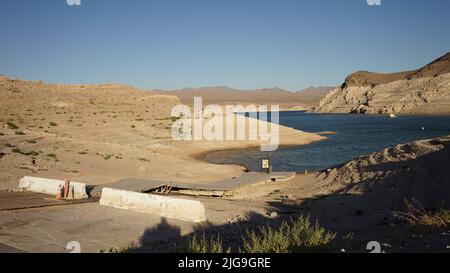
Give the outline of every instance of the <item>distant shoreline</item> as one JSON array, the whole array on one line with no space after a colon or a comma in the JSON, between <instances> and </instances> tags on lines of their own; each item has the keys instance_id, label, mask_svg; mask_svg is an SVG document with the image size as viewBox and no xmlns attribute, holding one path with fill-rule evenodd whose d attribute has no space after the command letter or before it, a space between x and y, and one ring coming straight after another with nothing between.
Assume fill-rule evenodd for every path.
<instances>
[{"instance_id":1,"label":"distant shoreline","mask_svg":"<svg viewBox=\"0 0 450 273\"><path fill-rule=\"evenodd\" d=\"M250 145L250 146L239 148L224 148L222 149L218 148L191 154L190 157L196 160L208 163L208 164L221 165L231 165L243 167L243 168L248 171L252 171L245 164L229 163L218 163L210 161L205 158L208 155L219 152L229 153L236 152L245 152L245 151L258 149L261 146L257 145ZM312 144L323 141L327 141L324 139L322 140L315 141L305 144L293 144L279 145L279 149L288 148L299 146L303 146Z\"/></svg>"}]
</instances>

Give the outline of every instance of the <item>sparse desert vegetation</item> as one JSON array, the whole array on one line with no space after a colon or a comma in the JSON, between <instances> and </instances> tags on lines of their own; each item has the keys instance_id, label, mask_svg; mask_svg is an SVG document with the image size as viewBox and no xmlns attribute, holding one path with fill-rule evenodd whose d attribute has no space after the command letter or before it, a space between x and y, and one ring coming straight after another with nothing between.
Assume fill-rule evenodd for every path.
<instances>
[{"instance_id":1,"label":"sparse desert vegetation","mask_svg":"<svg viewBox=\"0 0 450 273\"><path fill-rule=\"evenodd\" d=\"M414 231L422 232L445 231L450 227L450 210L445 208L440 208L435 211L428 211L416 200L410 200L412 201L405 200L406 211L398 211L394 212L394 215L397 219L405 221Z\"/></svg>"},{"instance_id":2,"label":"sparse desert vegetation","mask_svg":"<svg viewBox=\"0 0 450 273\"><path fill-rule=\"evenodd\" d=\"M220 235L215 236L217 237L211 236L208 240L205 234L199 237L196 233L187 237L187 241L185 244L185 249L179 250L180 251L190 253L231 253L231 248L224 249L223 242L220 238Z\"/></svg>"},{"instance_id":3,"label":"sparse desert vegetation","mask_svg":"<svg viewBox=\"0 0 450 273\"><path fill-rule=\"evenodd\" d=\"M180 104L180 100L175 96L162 94L148 90L140 90L129 86L111 84L93 85L55 85L0 77L0 91L3 98L0 102L0 118L5 129L0 129L3 135L0 142L14 144L24 151L35 150L42 150L41 159L36 161L37 169L48 169L43 175L58 178L64 178L74 162L79 162L79 174L73 174L74 179L84 179L88 182L107 183L126 177L150 177L159 179L190 182L195 181L201 182L218 180L232 177L244 171L241 166L219 166L196 160L193 155L221 146L223 144L193 143L187 144L173 141L171 135L171 124L180 117L171 117L172 106ZM6 164L0 164L0 172L5 172L9 169L31 163L17 153L12 153L14 159ZM308 143L317 139L316 135L289 131L287 135L299 133L297 138L289 136L284 140L302 143ZM19 172L10 177L0 176L0 187L5 188L13 187L23 174ZM236 143L230 142L225 145L230 148L247 147L250 143ZM95 179L91 176L81 177L83 173L96 174ZM57 157L47 156L54 153ZM147 160L135 160L143 157ZM36 171L37 176L41 171ZM208 169L208 173L203 172Z\"/></svg>"},{"instance_id":4,"label":"sparse desert vegetation","mask_svg":"<svg viewBox=\"0 0 450 273\"><path fill-rule=\"evenodd\" d=\"M7 124L8 128L11 129L18 129L18 126L12 122L10 121L8 121Z\"/></svg>"},{"instance_id":5,"label":"sparse desert vegetation","mask_svg":"<svg viewBox=\"0 0 450 273\"><path fill-rule=\"evenodd\" d=\"M244 251L250 253L280 253L315 252L328 250L329 251L332 249L327 249L335 238L336 237L336 233L326 231L318 222L311 224L309 217L300 216L297 220L292 220L289 222L283 222L280 226L275 228L268 226L261 227L259 231L248 231L246 240L244 238Z\"/></svg>"},{"instance_id":6,"label":"sparse desert vegetation","mask_svg":"<svg viewBox=\"0 0 450 273\"><path fill-rule=\"evenodd\" d=\"M336 237L336 233L326 231L318 222L311 224L309 217L300 216L297 220L284 221L277 227L272 227L268 225L263 226L258 230L247 230L245 235L241 238L238 249L234 249L223 242L219 235L207 238L204 233L201 237L196 234L188 236L185 245L186 249L184 251L192 253L219 253L230 252L255 253L289 253L310 252L331 251L333 241Z\"/></svg>"},{"instance_id":7,"label":"sparse desert vegetation","mask_svg":"<svg viewBox=\"0 0 450 273\"><path fill-rule=\"evenodd\" d=\"M0 188L5 189L15 188L21 177L32 174L36 176L85 182L89 185L110 183L127 177L200 184L238 176L246 170L241 166L213 164L198 160L200 155L216 149L245 148L260 143L240 142L179 142L172 139L170 127L178 118L171 116L170 109L179 102L178 98L116 85L86 85L82 88L76 85L53 85L0 78L0 82L7 86L14 86L14 92L0 86L6 100L0 101L1 160L0 169ZM354 233L349 244L342 247L345 251L362 251L370 230L370 239L383 241L391 232L398 232L398 219L392 219L392 210L400 211L404 198L415 196L427 197L446 194L443 187L446 176L434 171L433 179L421 178L432 186L415 181L416 170L423 168L432 170L444 162L443 158L432 159L434 155L444 156L448 141L444 138L403 145L362 157L319 173L299 174L294 179L280 183L269 183L256 187L239 189L232 197L215 199L196 196L206 207L209 219L217 229L204 235L200 230L178 229L176 237L185 239L179 246L185 252L274 252L278 253L301 252L341 251L336 247L344 234ZM411 209L404 211L402 222L409 227L443 232L448 226L448 210L435 210L436 204L424 202L426 210ZM303 144L325 139L314 134L283 128L281 132L281 144ZM400 238L389 244L397 246L412 238ZM169 240L152 250L166 251ZM12 104L18 105L13 109L5 107ZM32 116L23 114L33 109ZM96 105L88 102L91 96ZM358 232L360 224L365 232ZM308 219L300 215L312 215ZM246 218L247 214L258 215ZM126 251L136 250L132 247Z\"/></svg>"},{"instance_id":8,"label":"sparse desert vegetation","mask_svg":"<svg viewBox=\"0 0 450 273\"><path fill-rule=\"evenodd\" d=\"M46 155L48 158L53 158L51 159L57 160L57 155L53 153L50 153Z\"/></svg>"}]
</instances>

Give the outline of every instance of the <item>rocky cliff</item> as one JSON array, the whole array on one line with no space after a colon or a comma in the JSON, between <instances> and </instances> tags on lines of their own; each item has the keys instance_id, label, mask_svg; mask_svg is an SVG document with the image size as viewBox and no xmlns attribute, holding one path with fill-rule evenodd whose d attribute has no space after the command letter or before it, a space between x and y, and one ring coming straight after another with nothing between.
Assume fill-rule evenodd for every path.
<instances>
[{"instance_id":1,"label":"rocky cliff","mask_svg":"<svg viewBox=\"0 0 450 273\"><path fill-rule=\"evenodd\" d=\"M347 77L341 87L335 89L320 101L312 110L312 112L321 112L371 114L386 114L390 113L405 114L450 114L450 53L447 54L427 65L417 70L387 74L383 74L364 71L360 71L352 74Z\"/></svg>"}]
</instances>

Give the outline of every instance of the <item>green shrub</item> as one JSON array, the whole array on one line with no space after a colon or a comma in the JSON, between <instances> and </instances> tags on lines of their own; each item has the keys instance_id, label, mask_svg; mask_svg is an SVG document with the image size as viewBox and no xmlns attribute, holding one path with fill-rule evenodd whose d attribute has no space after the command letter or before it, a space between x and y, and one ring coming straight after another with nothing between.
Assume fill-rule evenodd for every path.
<instances>
[{"instance_id":1,"label":"green shrub","mask_svg":"<svg viewBox=\"0 0 450 273\"><path fill-rule=\"evenodd\" d=\"M54 122L50 122L50 124L49 122L50 126L54 127L58 125Z\"/></svg>"},{"instance_id":2,"label":"green shrub","mask_svg":"<svg viewBox=\"0 0 450 273\"><path fill-rule=\"evenodd\" d=\"M39 154L39 153L35 151L31 151L27 153L26 154L26 155L31 156L38 156Z\"/></svg>"},{"instance_id":3,"label":"green shrub","mask_svg":"<svg viewBox=\"0 0 450 273\"><path fill-rule=\"evenodd\" d=\"M417 201L413 200L411 201L405 200L405 204L407 209L405 212L394 212L394 217L400 220L406 221L411 228L415 231L421 232L434 231L442 231L447 229L450 225L450 210L441 208L436 211L428 211Z\"/></svg>"},{"instance_id":4,"label":"green shrub","mask_svg":"<svg viewBox=\"0 0 450 273\"><path fill-rule=\"evenodd\" d=\"M296 220L291 220L291 223L283 222L279 228L273 228L266 226L260 228L259 232L251 231L247 231L247 239L244 239L244 251L251 253L293 253L311 251L318 251L325 250L329 247L331 242L335 239L336 234L328 232L316 222L313 226L310 222L309 217L304 217L302 216Z\"/></svg>"},{"instance_id":5,"label":"green shrub","mask_svg":"<svg viewBox=\"0 0 450 273\"><path fill-rule=\"evenodd\" d=\"M413 153L418 153L418 152L420 149L420 145L419 145L416 143L412 143L410 146L410 151Z\"/></svg>"},{"instance_id":6,"label":"green shrub","mask_svg":"<svg viewBox=\"0 0 450 273\"><path fill-rule=\"evenodd\" d=\"M17 148L13 148L11 151L14 153L18 153L23 155L32 156L38 156L39 154L39 153L35 151L25 152L21 151L21 149Z\"/></svg>"},{"instance_id":7,"label":"green shrub","mask_svg":"<svg viewBox=\"0 0 450 273\"><path fill-rule=\"evenodd\" d=\"M56 160L57 158L56 154L50 153L46 155L48 156L46 157L53 158Z\"/></svg>"},{"instance_id":8,"label":"green shrub","mask_svg":"<svg viewBox=\"0 0 450 273\"><path fill-rule=\"evenodd\" d=\"M129 245L130 246L120 248L112 247L114 248L104 249L103 249L98 252L103 253L128 253L132 252L140 247L139 246L137 243L134 242Z\"/></svg>"},{"instance_id":9,"label":"green shrub","mask_svg":"<svg viewBox=\"0 0 450 273\"><path fill-rule=\"evenodd\" d=\"M18 129L19 127L12 122L8 121L7 124L8 128L11 129Z\"/></svg>"},{"instance_id":10,"label":"green shrub","mask_svg":"<svg viewBox=\"0 0 450 273\"><path fill-rule=\"evenodd\" d=\"M205 234L203 234L203 236L198 239L197 238L196 234L193 235L189 236L188 237L188 241L186 251L188 253L230 253L231 249L224 250L223 243L219 236L218 235L215 239L212 235L209 240L207 239Z\"/></svg>"},{"instance_id":11,"label":"green shrub","mask_svg":"<svg viewBox=\"0 0 450 273\"><path fill-rule=\"evenodd\" d=\"M241 238L243 247L239 252L248 253L288 253L333 251L335 241L336 233L328 232L316 222L313 226L310 222L309 217L300 216L297 220L292 220L288 222L283 221L281 225L275 228L268 226L261 227L257 232L252 230L247 230L246 235ZM205 235L198 239L195 234L188 236L184 251L191 253L218 253L231 252L231 248L226 248L219 236L212 237L208 240Z\"/></svg>"},{"instance_id":12,"label":"green shrub","mask_svg":"<svg viewBox=\"0 0 450 273\"><path fill-rule=\"evenodd\" d=\"M26 135L24 132L20 131L16 131L15 134L18 135Z\"/></svg>"}]
</instances>

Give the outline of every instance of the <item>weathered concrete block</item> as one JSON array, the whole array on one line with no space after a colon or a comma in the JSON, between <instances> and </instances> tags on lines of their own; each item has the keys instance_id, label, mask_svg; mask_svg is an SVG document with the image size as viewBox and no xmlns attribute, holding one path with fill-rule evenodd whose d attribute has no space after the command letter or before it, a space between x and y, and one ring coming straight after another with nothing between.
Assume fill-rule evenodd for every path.
<instances>
[{"instance_id":1,"label":"weathered concrete block","mask_svg":"<svg viewBox=\"0 0 450 273\"><path fill-rule=\"evenodd\" d=\"M47 194L56 196L59 187L64 187L65 181L61 180L50 179L35 177L24 176L19 183L19 188L28 191ZM79 182L74 182L70 181L69 185L71 189L73 186L74 199L81 199L88 198L86 191L86 184Z\"/></svg>"},{"instance_id":2,"label":"weathered concrete block","mask_svg":"<svg viewBox=\"0 0 450 273\"><path fill-rule=\"evenodd\" d=\"M152 194L142 193L117 189L109 188L106 187L102 189L102 193L100 201L100 205L131 210L144 213L155 214L165 217L186 221L197 222L201 222L206 221L205 211L205 207L200 201L185 199L169 197Z\"/></svg>"}]
</instances>

